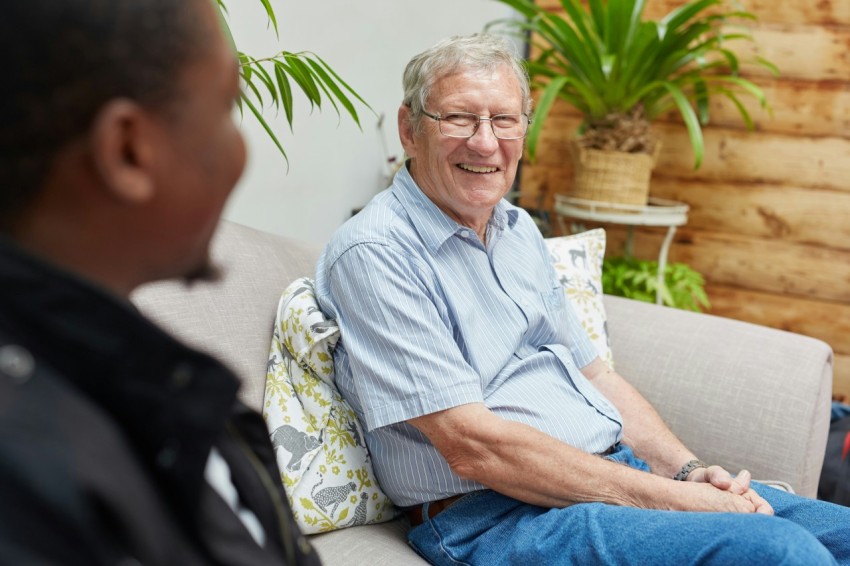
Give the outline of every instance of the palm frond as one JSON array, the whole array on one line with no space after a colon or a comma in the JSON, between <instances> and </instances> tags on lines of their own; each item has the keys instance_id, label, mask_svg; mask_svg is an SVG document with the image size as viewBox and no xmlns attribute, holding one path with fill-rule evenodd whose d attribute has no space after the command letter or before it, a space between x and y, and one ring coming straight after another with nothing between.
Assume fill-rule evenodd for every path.
<instances>
[{"instance_id":1,"label":"palm frond","mask_svg":"<svg viewBox=\"0 0 850 566\"><path fill-rule=\"evenodd\" d=\"M282 51L270 57L258 58L237 50L241 78L244 86L238 105L241 113L246 105L251 114L260 124L286 161L287 157L283 146L263 113L272 106L277 112L283 107L284 115L291 132L293 127L295 99L293 85L305 96L312 109L321 108L323 102L330 104L341 119L343 108L358 127L362 127L356 104L360 104L374 113L372 109L358 93L347 83L322 59L313 53ZM225 0L215 0L226 37L236 50L236 44L227 20L228 12ZM259 0L265 12L269 25L279 38L278 20L270 0Z\"/></svg>"}]
</instances>

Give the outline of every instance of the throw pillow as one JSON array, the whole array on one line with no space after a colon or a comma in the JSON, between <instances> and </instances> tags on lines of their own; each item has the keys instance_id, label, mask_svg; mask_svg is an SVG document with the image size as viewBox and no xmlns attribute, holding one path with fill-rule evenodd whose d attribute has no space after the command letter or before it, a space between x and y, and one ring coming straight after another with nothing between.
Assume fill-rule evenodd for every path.
<instances>
[{"instance_id":1,"label":"throw pillow","mask_svg":"<svg viewBox=\"0 0 850 566\"><path fill-rule=\"evenodd\" d=\"M317 305L312 279L303 278L295 281L283 292L278 307L269 358L263 413L275 450L278 467L296 520L303 533L310 534L334 530L350 526L386 521L396 517L396 510L376 481L361 427L353 410L340 394L334 383L333 350L340 332L334 321L326 318Z\"/></svg>"},{"instance_id":2,"label":"throw pillow","mask_svg":"<svg viewBox=\"0 0 850 566\"><path fill-rule=\"evenodd\" d=\"M557 274L568 300L603 361L613 368L613 357L607 334L607 319L604 307L601 277L606 242L604 229L599 228L573 235L545 239Z\"/></svg>"}]
</instances>

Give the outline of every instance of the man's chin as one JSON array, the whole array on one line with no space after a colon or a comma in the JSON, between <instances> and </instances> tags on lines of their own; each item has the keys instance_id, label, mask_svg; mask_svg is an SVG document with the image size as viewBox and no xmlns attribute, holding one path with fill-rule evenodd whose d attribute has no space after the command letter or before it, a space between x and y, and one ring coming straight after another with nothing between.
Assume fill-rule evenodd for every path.
<instances>
[{"instance_id":1,"label":"man's chin","mask_svg":"<svg viewBox=\"0 0 850 566\"><path fill-rule=\"evenodd\" d=\"M219 266L214 263L208 258L207 258L193 269L183 275L181 278L186 285L192 285L196 283L212 283L222 280L225 271Z\"/></svg>"}]
</instances>

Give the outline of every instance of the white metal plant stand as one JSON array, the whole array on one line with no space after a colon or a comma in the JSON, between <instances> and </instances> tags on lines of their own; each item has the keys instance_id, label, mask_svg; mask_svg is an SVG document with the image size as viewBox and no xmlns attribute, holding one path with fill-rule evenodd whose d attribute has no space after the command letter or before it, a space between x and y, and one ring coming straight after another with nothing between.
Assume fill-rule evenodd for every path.
<instances>
[{"instance_id":1,"label":"white metal plant stand","mask_svg":"<svg viewBox=\"0 0 850 566\"><path fill-rule=\"evenodd\" d=\"M648 205L631 205L587 200L556 194L554 207L562 233L567 233L566 217L572 219L569 228L570 234L580 231L584 228L574 221L580 220L625 225L628 231L626 245L627 254L631 254L633 243L633 230L635 226L667 227L667 233L664 239L659 253L658 268L658 285L656 295L656 304L662 304L661 289L664 283L664 275L669 249L677 228L687 223L688 205L680 202L650 197Z\"/></svg>"}]
</instances>

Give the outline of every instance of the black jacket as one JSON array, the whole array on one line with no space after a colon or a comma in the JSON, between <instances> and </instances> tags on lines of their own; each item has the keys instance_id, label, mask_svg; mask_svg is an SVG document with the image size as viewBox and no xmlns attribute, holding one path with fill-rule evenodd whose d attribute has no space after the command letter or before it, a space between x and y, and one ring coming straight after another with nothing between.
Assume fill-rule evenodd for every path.
<instances>
[{"instance_id":1,"label":"black jacket","mask_svg":"<svg viewBox=\"0 0 850 566\"><path fill-rule=\"evenodd\" d=\"M214 564L319 564L318 558L294 523L280 481L267 431L261 417L236 401L238 379L217 361L178 342L141 316L131 304L19 250L12 241L0 240L0 509L0 564L114 564L173 565ZM242 504L255 513L267 534L265 549L256 544L238 518L203 478L207 459L213 445L227 461Z\"/></svg>"}]
</instances>

